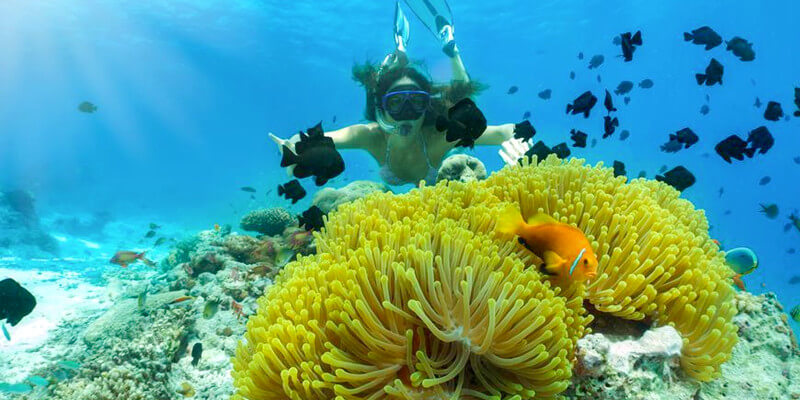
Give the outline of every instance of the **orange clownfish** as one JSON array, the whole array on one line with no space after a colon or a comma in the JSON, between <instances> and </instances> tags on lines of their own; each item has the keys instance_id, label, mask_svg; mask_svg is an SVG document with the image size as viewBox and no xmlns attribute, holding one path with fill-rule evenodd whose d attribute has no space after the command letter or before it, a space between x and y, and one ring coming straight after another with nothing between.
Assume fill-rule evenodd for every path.
<instances>
[{"instance_id":1,"label":"orange clownfish","mask_svg":"<svg viewBox=\"0 0 800 400\"><path fill-rule=\"evenodd\" d=\"M520 243L544 261L541 269L544 273L579 282L590 280L597 276L598 260L587 238L581 230L568 224L562 223L545 214L537 214L531 217L527 222L523 220L521 213L514 206L510 206L500 213L496 228L499 232L517 235Z\"/></svg>"}]
</instances>

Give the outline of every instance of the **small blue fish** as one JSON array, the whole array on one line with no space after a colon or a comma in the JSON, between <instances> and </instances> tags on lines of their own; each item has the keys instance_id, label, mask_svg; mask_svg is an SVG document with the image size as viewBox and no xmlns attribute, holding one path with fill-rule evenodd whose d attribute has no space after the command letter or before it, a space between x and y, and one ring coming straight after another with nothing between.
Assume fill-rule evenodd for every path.
<instances>
[{"instance_id":1,"label":"small blue fish","mask_svg":"<svg viewBox=\"0 0 800 400\"><path fill-rule=\"evenodd\" d=\"M4 323L0 324L0 329L1 327L4 337L9 341L11 341L11 338L9 333Z\"/></svg>"},{"instance_id":2,"label":"small blue fish","mask_svg":"<svg viewBox=\"0 0 800 400\"><path fill-rule=\"evenodd\" d=\"M59 361L57 364L63 368L72 370L76 370L80 368L81 367L80 363L73 361Z\"/></svg>"},{"instance_id":3,"label":"small blue fish","mask_svg":"<svg viewBox=\"0 0 800 400\"><path fill-rule=\"evenodd\" d=\"M758 260L756 254L751 249L743 247L739 247L726 252L725 261L729 268L738 274L744 276L754 271L758 266Z\"/></svg>"},{"instance_id":4,"label":"small blue fish","mask_svg":"<svg viewBox=\"0 0 800 400\"><path fill-rule=\"evenodd\" d=\"M12 393L17 394L21 394L28 393L32 391L32 387L30 385L18 383L19 384L0 383L0 392Z\"/></svg>"},{"instance_id":5,"label":"small blue fish","mask_svg":"<svg viewBox=\"0 0 800 400\"><path fill-rule=\"evenodd\" d=\"M50 383L46 378L39 376L29 376L28 381L34 385L44 387L46 387L50 385Z\"/></svg>"}]
</instances>

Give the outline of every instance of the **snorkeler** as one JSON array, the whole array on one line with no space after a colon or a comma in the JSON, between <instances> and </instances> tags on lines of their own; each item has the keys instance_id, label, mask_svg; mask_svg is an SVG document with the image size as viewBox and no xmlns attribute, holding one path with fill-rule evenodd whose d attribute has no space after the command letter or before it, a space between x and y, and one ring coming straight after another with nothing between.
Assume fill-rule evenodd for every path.
<instances>
[{"instance_id":1,"label":"snorkeler","mask_svg":"<svg viewBox=\"0 0 800 400\"><path fill-rule=\"evenodd\" d=\"M427 6L412 0L406 0L406 4L414 11L417 16L441 41L443 52L450 58L453 76L449 85L436 85L417 68L411 65L406 55L409 34L408 23L399 4L396 4L394 31L396 50L387 56L379 67L370 63L353 67L354 78L366 89L366 109L365 116L369 123L352 125L324 134L332 139L337 149L360 149L368 151L379 164L381 177L387 184L396 185L423 181L435 183L438 168L446 156L459 144L447 140L446 135L436 129L437 118L448 113L449 109L463 99L471 97L480 91L480 85L469 78L455 43L451 13L446 0L426 1ZM483 132L471 145L498 145L512 138L517 130L531 129L528 123L487 126ZM285 147L291 150L300 137L294 136L286 141L270 133L271 137L283 152Z\"/></svg>"}]
</instances>

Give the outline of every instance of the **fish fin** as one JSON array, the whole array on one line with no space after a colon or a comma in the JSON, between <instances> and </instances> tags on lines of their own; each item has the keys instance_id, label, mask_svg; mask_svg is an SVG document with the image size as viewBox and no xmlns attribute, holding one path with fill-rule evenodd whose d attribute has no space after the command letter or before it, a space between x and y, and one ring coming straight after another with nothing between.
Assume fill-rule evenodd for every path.
<instances>
[{"instance_id":1,"label":"fish fin","mask_svg":"<svg viewBox=\"0 0 800 400\"><path fill-rule=\"evenodd\" d=\"M298 164L301 158L295 154L288 146L284 145L282 153L282 159L280 165L282 167L287 167L293 165Z\"/></svg>"},{"instance_id":2,"label":"fish fin","mask_svg":"<svg viewBox=\"0 0 800 400\"><path fill-rule=\"evenodd\" d=\"M686 32L684 32L683 35L684 41L690 41L694 38L693 37L690 33Z\"/></svg>"},{"instance_id":3,"label":"fish fin","mask_svg":"<svg viewBox=\"0 0 800 400\"><path fill-rule=\"evenodd\" d=\"M529 225L534 226L551 223L557 223L559 222L549 215L542 213L537 213L529 218L527 222Z\"/></svg>"},{"instance_id":4,"label":"fish fin","mask_svg":"<svg viewBox=\"0 0 800 400\"><path fill-rule=\"evenodd\" d=\"M637 31L633 36L631 40L631 43L637 45L642 45L643 41L642 43L641 31Z\"/></svg>"},{"instance_id":5,"label":"fish fin","mask_svg":"<svg viewBox=\"0 0 800 400\"><path fill-rule=\"evenodd\" d=\"M793 116L798 117L800 117L800 111L795 111L793 114Z\"/></svg>"},{"instance_id":6,"label":"fish fin","mask_svg":"<svg viewBox=\"0 0 800 400\"><path fill-rule=\"evenodd\" d=\"M560 270L562 270L566 262L563 258L556 253L552 251L545 251L543 255L545 264L543 269L548 273L553 275L557 275Z\"/></svg>"},{"instance_id":7,"label":"fish fin","mask_svg":"<svg viewBox=\"0 0 800 400\"><path fill-rule=\"evenodd\" d=\"M590 109L588 109L582 114L584 114L584 118L589 118L590 114Z\"/></svg>"},{"instance_id":8,"label":"fish fin","mask_svg":"<svg viewBox=\"0 0 800 400\"><path fill-rule=\"evenodd\" d=\"M508 204L498 217L496 225L496 229L498 232L510 234L516 234L524 225L524 221L520 212L515 205Z\"/></svg>"},{"instance_id":9,"label":"fish fin","mask_svg":"<svg viewBox=\"0 0 800 400\"><path fill-rule=\"evenodd\" d=\"M706 81L706 75L702 74L696 74L696 79L698 84L701 85Z\"/></svg>"}]
</instances>

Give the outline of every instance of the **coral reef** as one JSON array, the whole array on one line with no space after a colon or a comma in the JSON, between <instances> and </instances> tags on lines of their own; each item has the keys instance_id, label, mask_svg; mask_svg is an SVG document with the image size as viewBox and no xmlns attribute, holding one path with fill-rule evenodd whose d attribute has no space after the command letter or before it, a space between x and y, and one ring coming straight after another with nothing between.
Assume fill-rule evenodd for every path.
<instances>
[{"instance_id":1,"label":"coral reef","mask_svg":"<svg viewBox=\"0 0 800 400\"><path fill-rule=\"evenodd\" d=\"M688 378L678 364L672 347L681 343L665 331L672 327L655 328L647 331L623 334L617 332L588 335L578 342L578 366L571 387L564 393L568 400L590 399L605 400L632 399L665 400L708 400L717 399L740 400L767 399L800 399L800 350L786 320L786 316L773 294L755 296L745 292L736 293L738 312L733 321L739 328L739 339L728 362L722 365L721 374L716 380L704 383ZM632 349L636 347L636 352L619 352L618 349ZM660 335L667 336L661 340L647 340ZM614 323L619 329L619 320Z\"/></svg>"},{"instance_id":2,"label":"coral reef","mask_svg":"<svg viewBox=\"0 0 800 400\"><path fill-rule=\"evenodd\" d=\"M146 400L177 399L194 392L193 399L212 400L228 398L233 392L230 370L230 360L244 331L247 316L255 311L256 301L283 265L296 254L309 252L308 248L289 249L292 233L288 229L284 236L259 238L215 229L201 232L179 243L161 263L161 272L147 268L112 269L102 276L113 306L89 317L58 327L45 347L51 349L68 349L58 354L49 354L50 366L33 368L28 374L50 378L50 386L37 388L22 399L80 399ZM188 349L201 342L203 351L195 366ZM79 367L66 373L57 362L66 358L75 361ZM214 272L201 270L211 255L216 261ZM296 243L312 246L313 240L303 240Z\"/></svg>"},{"instance_id":3,"label":"coral reef","mask_svg":"<svg viewBox=\"0 0 800 400\"><path fill-rule=\"evenodd\" d=\"M274 207L272 208L255 210L250 212L240 219L240 227L246 231L257 232L269 236L274 236L279 235L288 227L296 223L294 216L289 211L282 207Z\"/></svg>"},{"instance_id":4,"label":"coral reef","mask_svg":"<svg viewBox=\"0 0 800 400\"><path fill-rule=\"evenodd\" d=\"M478 158L464 154L456 154L445 159L438 171L437 182L444 180L448 180L464 182L469 182L486 179L487 172L483 163Z\"/></svg>"},{"instance_id":5,"label":"coral reef","mask_svg":"<svg viewBox=\"0 0 800 400\"><path fill-rule=\"evenodd\" d=\"M327 187L320 190L314 195L312 204L320 208L325 214L337 209L342 204L356 200L374 192L386 192L390 189L383 183L361 180L363 181L354 181L343 187L338 189Z\"/></svg>"},{"instance_id":6,"label":"coral reef","mask_svg":"<svg viewBox=\"0 0 800 400\"><path fill-rule=\"evenodd\" d=\"M5 190L0 192L0 254L16 254L27 257L37 257L58 255L59 249L57 241L44 230L40 224L39 217L35 210L35 199L29 192L20 190Z\"/></svg>"}]
</instances>

